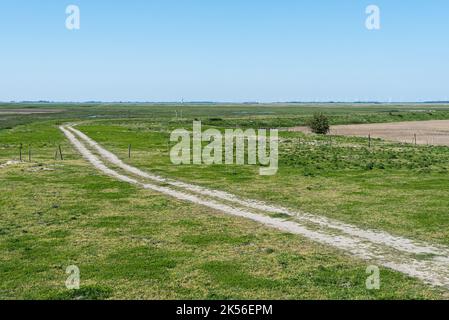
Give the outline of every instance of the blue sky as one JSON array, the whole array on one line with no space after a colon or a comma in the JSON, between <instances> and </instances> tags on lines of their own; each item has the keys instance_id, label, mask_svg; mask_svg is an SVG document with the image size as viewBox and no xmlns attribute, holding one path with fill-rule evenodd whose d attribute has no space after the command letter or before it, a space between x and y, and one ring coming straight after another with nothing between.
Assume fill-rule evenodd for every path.
<instances>
[{"instance_id":1,"label":"blue sky","mask_svg":"<svg viewBox=\"0 0 449 320\"><path fill-rule=\"evenodd\" d=\"M47 0L0 0L0 101L27 100L83 101L90 100L117 101L261 101L347 101L360 100L403 101L449 100L449 1L445 0L380 0L363 1L357 0L175 0L77 0L69 1ZM77 4L81 11L81 30L70 31L65 28L65 9L68 4ZM365 8L372 3L381 8L381 30L370 31L365 28Z\"/></svg>"}]
</instances>

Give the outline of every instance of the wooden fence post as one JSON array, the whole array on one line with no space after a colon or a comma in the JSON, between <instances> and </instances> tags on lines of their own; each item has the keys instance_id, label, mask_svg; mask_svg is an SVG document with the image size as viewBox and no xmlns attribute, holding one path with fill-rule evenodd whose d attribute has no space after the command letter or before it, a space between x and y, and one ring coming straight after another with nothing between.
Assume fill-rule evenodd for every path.
<instances>
[{"instance_id":1,"label":"wooden fence post","mask_svg":"<svg viewBox=\"0 0 449 320\"><path fill-rule=\"evenodd\" d=\"M129 144L128 149L128 157L130 160L131 156L131 144Z\"/></svg>"},{"instance_id":2,"label":"wooden fence post","mask_svg":"<svg viewBox=\"0 0 449 320\"><path fill-rule=\"evenodd\" d=\"M21 142L20 146L19 150L21 151L19 151L20 155L20 161L22 161L22 150L23 146Z\"/></svg>"},{"instance_id":3,"label":"wooden fence post","mask_svg":"<svg viewBox=\"0 0 449 320\"><path fill-rule=\"evenodd\" d=\"M31 162L31 147L29 144L28 154L29 162Z\"/></svg>"},{"instance_id":4,"label":"wooden fence post","mask_svg":"<svg viewBox=\"0 0 449 320\"><path fill-rule=\"evenodd\" d=\"M63 157L61 146L59 145L58 147L60 155L60 159L63 160L64 160Z\"/></svg>"}]
</instances>

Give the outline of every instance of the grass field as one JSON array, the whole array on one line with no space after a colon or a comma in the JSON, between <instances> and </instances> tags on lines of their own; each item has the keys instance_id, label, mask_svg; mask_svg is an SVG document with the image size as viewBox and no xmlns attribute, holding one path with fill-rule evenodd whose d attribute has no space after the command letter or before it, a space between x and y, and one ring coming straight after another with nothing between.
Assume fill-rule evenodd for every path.
<instances>
[{"instance_id":1,"label":"grass field","mask_svg":"<svg viewBox=\"0 0 449 320\"><path fill-rule=\"evenodd\" d=\"M279 173L270 177L258 176L258 166L173 166L169 158L169 132L178 127L191 128L193 119L202 120L205 126L221 129L241 127L266 128L286 128L301 125L316 111L326 112L334 124L394 122L399 121L449 119L449 106L441 105L218 105L110 105L96 104L74 105L6 105L0 105L0 110L31 108L58 109L62 112L30 115L10 114L0 115L0 164L19 158L19 146L23 143L25 160L31 148L32 161L0 167L0 249L0 298L75 299L189 298L224 299L246 298L283 299L432 299L449 297L446 290L432 287L394 271L381 268L381 290L367 290L365 284L367 263L300 237L270 229L246 220L229 216L116 181L96 171L73 149L56 126L68 122L80 123L78 128L134 166L162 175L333 218L366 228L383 230L410 238L449 245L449 219L447 215L449 204L449 151L448 147L418 146L374 140L369 148L366 138L324 137L285 131L281 132ZM81 269L81 289L76 292L65 289L65 267L75 264ZM61 144L64 160L54 159L56 149ZM132 158L127 160L128 144L132 144Z\"/></svg>"}]
</instances>

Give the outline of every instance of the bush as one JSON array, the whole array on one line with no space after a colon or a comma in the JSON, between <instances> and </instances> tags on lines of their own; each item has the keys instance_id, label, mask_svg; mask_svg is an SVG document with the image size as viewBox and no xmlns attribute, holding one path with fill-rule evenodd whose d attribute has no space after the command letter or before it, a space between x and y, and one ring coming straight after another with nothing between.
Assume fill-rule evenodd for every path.
<instances>
[{"instance_id":1,"label":"bush","mask_svg":"<svg viewBox=\"0 0 449 320\"><path fill-rule=\"evenodd\" d=\"M330 129L329 120L327 116L322 113L317 113L315 114L314 114L312 120L311 118L308 125L313 133L318 134L325 134L329 133Z\"/></svg>"}]
</instances>

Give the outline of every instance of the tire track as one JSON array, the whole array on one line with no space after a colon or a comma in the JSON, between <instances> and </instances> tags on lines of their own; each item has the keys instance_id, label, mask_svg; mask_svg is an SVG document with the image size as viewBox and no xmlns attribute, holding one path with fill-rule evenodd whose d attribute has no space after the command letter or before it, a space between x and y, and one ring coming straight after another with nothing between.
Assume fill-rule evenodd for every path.
<instances>
[{"instance_id":1,"label":"tire track","mask_svg":"<svg viewBox=\"0 0 449 320\"><path fill-rule=\"evenodd\" d=\"M248 219L282 231L300 235L316 242L342 250L352 256L372 262L422 280L430 284L449 288L449 261L446 248L419 243L405 238L392 236L387 233L360 229L353 226L314 216L302 214L295 222L271 217L250 211L252 209L261 209L266 212L282 213L276 210L288 210L280 207L272 207L261 202L243 199L222 192L216 193L212 190L152 175L124 163L113 154L101 147L96 142L77 130L69 126L60 126L61 130L81 155L96 168L105 174L122 181L170 196L179 200L191 202L200 205L231 215ZM77 135L100 154L107 161L134 175L176 187L186 189L181 191L172 188L149 183L143 183L136 179L120 173L108 167L79 140ZM429 254L438 256L426 259L418 258L415 254ZM209 198L217 198L235 203L235 207ZM314 222L320 227L318 231L303 224ZM382 235L387 235L384 239L378 239ZM243 206L249 209L245 209L238 206Z\"/></svg>"},{"instance_id":2,"label":"tire track","mask_svg":"<svg viewBox=\"0 0 449 320\"><path fill-rule=\"evenodd\" d=\"M444 257L449 257L449 249L441 246L430 245L419 241L415 241L399 236L394 236L388 233L382 231L366 230L331 219L301 212L296 212L280 206L274 206L257 200L249 199L243 199L232 194L195 185L161 177L141 170L125 163L114 154L105 149L99 144L83 133L71 126L66 127L93 148L104 158L111 163L132 174L157 182L166 184L196 193L227 201L249 208L271 213L284 214L305 222L316 225L337 230L352 236L360 237L376 243L385 245L396 249L414 254L429 254Z\"/></svg>"}]
</instances>

